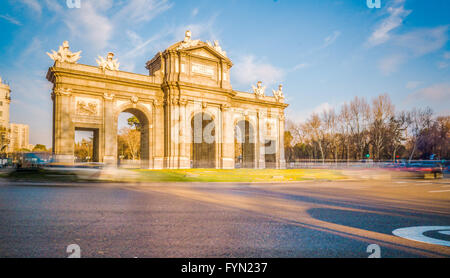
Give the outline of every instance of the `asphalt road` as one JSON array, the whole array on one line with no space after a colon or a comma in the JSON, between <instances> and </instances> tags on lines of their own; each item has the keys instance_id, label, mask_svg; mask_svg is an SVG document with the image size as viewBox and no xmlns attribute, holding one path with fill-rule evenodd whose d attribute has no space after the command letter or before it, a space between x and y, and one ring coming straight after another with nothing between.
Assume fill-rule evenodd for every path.
<instances>
[{"instance_id":1,"label":"asphalt road","mask_svg":"<svg viewBox=\"0 0 450 278\"><path fill-rule=\"evenodd\" d=\"M0 182L0 257L68 257L67 246L74 243L81 247L81 257L363 257L368 257L367 247L371 244L378 244L381 257L450 257L450 247L444 245L425 243L396 236L391 232L400 228L423 226L450 226L450 180L437 180L351 181L330 182L324 181L275 184L103 184L33 184ZM422 235L450 243L450 231L427 231Z\"/></svg>"}]
</instances>

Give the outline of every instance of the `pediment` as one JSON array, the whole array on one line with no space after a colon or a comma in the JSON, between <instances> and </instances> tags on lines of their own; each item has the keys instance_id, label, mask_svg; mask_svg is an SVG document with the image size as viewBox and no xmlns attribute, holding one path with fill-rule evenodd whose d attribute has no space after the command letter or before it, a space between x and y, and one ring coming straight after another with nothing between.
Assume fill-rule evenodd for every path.
<instances>
[{"instance_id":1,"label":"pediment","mask_svg":"<svg viewBox=\"0 0 450 278\"><path fill-rule=\"evenodd\" d=\"M184 49L183 50L192 54L195 55L207 58L208 59L219 60L223 59L231 65L232 65L232 63L230 59L219 52L212 47L205 43L202 43L204 44Z\"/></svg>"},{"instance_id":2,"label":"pediment","mask_svg":"<svg viewBox=\"0 0 450 278\"><path fill-rule=\"evenodd\" d=\"M206 47L202 47L200 48L193 49L187 52L190 52L192 54L204 57L211 59L218 59L219 57L210 51L205 48Z\"/></svg>"}]
</instances>

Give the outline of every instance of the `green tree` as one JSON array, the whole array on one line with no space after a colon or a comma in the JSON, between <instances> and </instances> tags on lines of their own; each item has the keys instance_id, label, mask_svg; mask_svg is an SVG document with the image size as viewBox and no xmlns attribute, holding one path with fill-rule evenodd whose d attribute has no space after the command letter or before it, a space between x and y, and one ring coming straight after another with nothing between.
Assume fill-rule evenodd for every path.
<instances>
[{"instance_id":1,"label":"green tree","mask_svg":"<svg viewBox=\"0 0 450 278\"><path fill-rule=\"evenodd\" d=\"M128 124L130 127L130 128L140 131L141 125L137 117L135 116L131 116L133 117L128 118Z\"/></svg>"},{"instance_id":2,"label":"green tree","mask_svg":"<svg viewBox=\"0 0 450 278\"><path fill-rule=\"evenodd\" d=\"M33 149L32 151L35 152L46 152L47 150L46 146L42 144L36 144Z\"/></svg>"}]
</instances>

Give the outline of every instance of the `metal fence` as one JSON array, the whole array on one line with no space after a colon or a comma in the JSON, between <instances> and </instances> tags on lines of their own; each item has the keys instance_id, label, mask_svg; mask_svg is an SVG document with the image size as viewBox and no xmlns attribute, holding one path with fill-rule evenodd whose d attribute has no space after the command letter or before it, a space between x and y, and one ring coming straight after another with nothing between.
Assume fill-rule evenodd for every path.
<instances>
[{"instance_id":1,"label":"metal fence","mask_svg":"<svg viewBox=\"0 0 450 278\"><path fill-rule=\"evenodd\" d=\"M413 160L411 161L400 159L393 162L392 160L388 161L384 161L362 160L357 161L337 160L339 161L331 160L299 160L291 162L286 162L286 168L291 169L356 169L370 169L387 168L391 168L405 166L409 164L434 162L440 164L444 167L448 167L450 162L450 161L446 160Z\"/></svg>"}]
</instances>

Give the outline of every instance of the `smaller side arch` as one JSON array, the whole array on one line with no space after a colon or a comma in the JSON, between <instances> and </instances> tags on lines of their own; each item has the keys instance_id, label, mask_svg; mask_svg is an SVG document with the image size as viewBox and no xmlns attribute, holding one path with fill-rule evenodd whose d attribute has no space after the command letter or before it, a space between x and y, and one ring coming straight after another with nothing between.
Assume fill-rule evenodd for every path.
<instances>
[{"instance_id":1,"label":"smaller side arch","mask_svg":"<svg viewBox=\"0 0 450 278\"><path fill-rule=\"evenodd\" d=\"M256 131L254 126L249 119L243 118L236 120L234 126L234 133L235 155L235 163L238 167L243 168L255 168L256 162Z\"/></svg>"}]
</instances>

